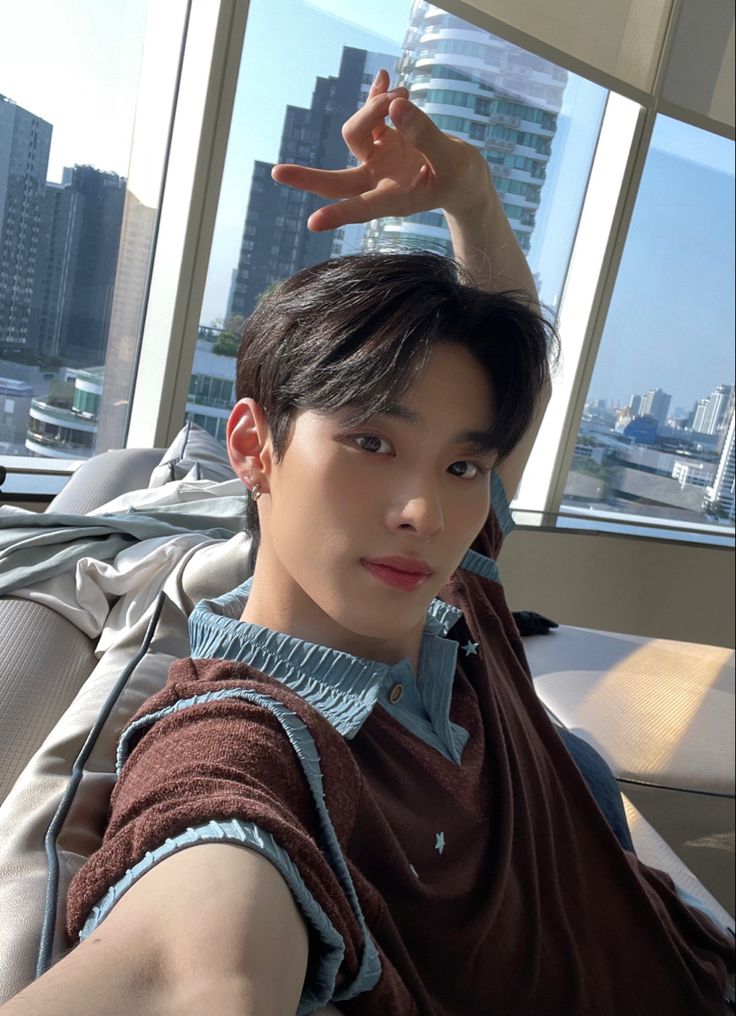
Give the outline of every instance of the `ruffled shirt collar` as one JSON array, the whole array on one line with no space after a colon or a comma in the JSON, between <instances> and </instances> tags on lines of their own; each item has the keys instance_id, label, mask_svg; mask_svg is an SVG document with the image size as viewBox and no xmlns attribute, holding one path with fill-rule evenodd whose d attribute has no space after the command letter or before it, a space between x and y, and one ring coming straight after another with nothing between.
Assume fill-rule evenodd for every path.
<instances>
[{"instance_id":1,"label":"ruffled shirt collar","mask_svg":"<svg viewBox=\"0 0 736 1016\"><path fill-rule=\"evenodd\" d=\"M389 664L356 656L241 620L253 582L252 575L245 583L225 595L198 603L189 619L191 650L193 658L215 658L241 661L284 683L312 705L347 739L354 737L378 703L392 712L397 720L458 763L468 734L449 719L449 712L459 643L445 636L462 615L461 610L436 598L429 606L422 638L416 679L408 659ZM400 686L401 694L396 700L396 686Z\"/></svg>"}]
</instances>

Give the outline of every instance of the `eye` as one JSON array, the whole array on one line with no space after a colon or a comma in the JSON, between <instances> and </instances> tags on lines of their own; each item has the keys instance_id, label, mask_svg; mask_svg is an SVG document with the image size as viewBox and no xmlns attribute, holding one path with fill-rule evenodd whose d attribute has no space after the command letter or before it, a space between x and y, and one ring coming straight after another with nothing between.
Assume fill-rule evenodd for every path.
<instances>
[{"instance_id":1,"label":"eye","mask_svg":"<svg viewBox=\"0 0 736 1016\"><path fill-rule=\"evenodd\" d=\"M455 466L467 466L469 471L465 471L461 473L453 472L453 474L462 478L466 478L473 479L489 471L478 464L465 460L460 460L452 464L449 468L453 471Z\"/></svg>"},{"instance_id":2,"label":"eye","mask_svg":"<svg viewBox=\"0 0 736 1016\"><path fill-rule=\"evenodd\" d=\"M359 445L363 450L371 454L378 453L380 449L375 446L383 444L390 448L389 443L384 439L374 435L364 434L366 435L357 435L351 439L357 443L360 442L364 442L370 446Z\"/></svg>"}]
</instances>

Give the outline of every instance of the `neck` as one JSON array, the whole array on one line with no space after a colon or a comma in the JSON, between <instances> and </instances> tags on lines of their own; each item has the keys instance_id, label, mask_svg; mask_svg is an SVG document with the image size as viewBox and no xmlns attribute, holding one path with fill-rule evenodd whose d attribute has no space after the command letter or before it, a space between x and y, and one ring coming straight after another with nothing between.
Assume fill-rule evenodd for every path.
<instances>
[{"instance_id":1,"label":"neck","mask_svg":"<svg viewBox=\"0 0 736 1016\"><path fill-rule=\"evenodd\" d=\"M417 675L423 624L397 638L383 639L355 632L341 624L319 607L284 569L274 556L265 552L263 545L258 552L251 590L241 620L284 633L297 638L366 659L393 665L403 659L408 659L414 674Z\"/></svg>"}]
</instances>

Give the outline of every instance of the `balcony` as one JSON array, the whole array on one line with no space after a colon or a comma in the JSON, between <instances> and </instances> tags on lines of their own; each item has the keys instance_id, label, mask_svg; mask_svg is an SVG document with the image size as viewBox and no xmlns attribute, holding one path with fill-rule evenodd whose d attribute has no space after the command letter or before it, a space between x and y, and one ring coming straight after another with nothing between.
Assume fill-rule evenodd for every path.
<instances>
[{"instance_id":1,"label":"balcony","mask_svg":"<svg viewBox=\"0 0 736 1016\"><path fill-rule=\"evenodd\" d=\"M40 422L72 428L78 431L95 434L97 430L97 421L93 415L62 407L52 405L39 399L35 399L31 401L30 418Z\"/></svg>"},{"instance_id":2,"label":"balcony","mask_svg":"<svg viewBox=\"0 0 736 1016\"><path fill-rule=\"evenodd\" d=\"M26 437L25 446L27 450L33 454L49 458L63 458L78 459L89 458L94 450L92 445L84 445L62 437L45 435L28 431Z\"/></svg>"},{"instance_id":3,"label":"balcony","mask_svg":"<svg viewBox=\"0 0 736 1016\"><path fill-rule=\"evenodd\" d=\"M487 141L488 147L507 152L514 152L518 146L517 147L517 142L506 140L498 139L490 137Z\"/></svg>"},{"instance_id":4,"label":"balcony","mask_svg":"<svg viewBox=\"0 0 736 1016\"><path fill-rule=\"evenodd\" d=\"M500 125L518 128L521 124L521 118L519 117L505 114L491 114L490 118L492 122Z\"/></svg>"}]
</instances>

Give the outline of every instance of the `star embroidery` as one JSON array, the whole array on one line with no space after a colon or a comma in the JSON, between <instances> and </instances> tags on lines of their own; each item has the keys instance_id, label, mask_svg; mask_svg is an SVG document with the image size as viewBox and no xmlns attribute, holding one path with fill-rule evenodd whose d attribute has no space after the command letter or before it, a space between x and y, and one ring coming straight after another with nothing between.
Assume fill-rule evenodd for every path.
<instances>
[{"instance_id":1,"label":"star embroidery","mask_svg":"<svg viewBox=\"0 0 736 1016\"><path fill-rule=\"evenodd\" d=\"M469 640L466 645L462 647L467 656L473 654L478 655L478 644Z\"/></svg>"},{"instance_id":2,"label":"star embroidery","mask_svg":"<svg viewBox=\"0 0 736 1016\"><path fill-rule=\"evenodd\" d=\"M439 854L442 854L445 844L444 832L439 832L436 836L436 841L435 848Z\"/></svg>"}]
</instances>

